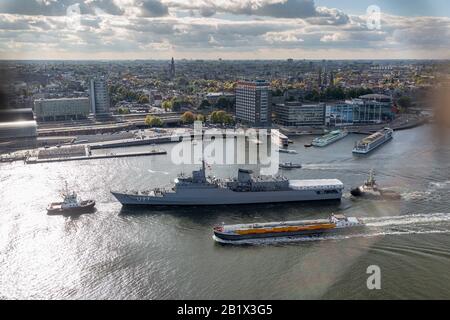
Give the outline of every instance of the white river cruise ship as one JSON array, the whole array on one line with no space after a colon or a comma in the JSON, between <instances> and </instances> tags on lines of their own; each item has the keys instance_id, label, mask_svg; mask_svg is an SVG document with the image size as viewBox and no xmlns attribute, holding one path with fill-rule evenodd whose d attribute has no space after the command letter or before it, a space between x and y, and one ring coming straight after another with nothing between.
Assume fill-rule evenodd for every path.
<instances>
[{"instance_id":1,"label":"white river cruise ship","mask_svg":"<svg viewBox=\"0 0 450 320\"><path fill-rule=\"evenodd\" d=\"M355 143L355 146L352 153L361 154L366 154L370 152L385 143L393 138L393 133L394 131L390 128L385 128Z\"/></svg>"}]
</instances>

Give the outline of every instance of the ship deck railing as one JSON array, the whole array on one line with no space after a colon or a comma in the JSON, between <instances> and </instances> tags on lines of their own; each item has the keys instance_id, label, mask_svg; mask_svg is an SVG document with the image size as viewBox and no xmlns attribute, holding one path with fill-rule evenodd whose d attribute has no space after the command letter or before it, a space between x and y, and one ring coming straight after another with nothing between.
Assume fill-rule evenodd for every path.
<instances>
[{"instance_id":1,"label":"ship deck railing","mask_svg":"<svg viewBox=\"0 0 450 320\"><path fill-rule=\"evenodd\" d=\"M126 190L125 193L128 193L132 195L139 196L153 196L157 197L162 196L168 193L172 193L174 192L172 188L154 188L156 189L138 191L136 190L129 190L131 191Z\"/></svg>"}]
</instances>

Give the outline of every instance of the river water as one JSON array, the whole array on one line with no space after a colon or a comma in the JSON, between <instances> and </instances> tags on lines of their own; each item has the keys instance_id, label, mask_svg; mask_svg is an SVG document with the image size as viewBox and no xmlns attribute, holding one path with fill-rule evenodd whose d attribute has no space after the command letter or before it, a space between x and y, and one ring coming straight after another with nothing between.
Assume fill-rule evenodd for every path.
<instances>
[{"instance_id":1,"label":"river water","mask_svg":"<svg viewBox=\"0 0 450 320\"><path fill-rule=\"evenodd\" d=\"M155 209L138 209L124 208L108 193L112 189L146 189L169 184L181 170L188 173L196 166L189 165L177 166L170 164L170 153L175 144L162 145L169 155L27 165L19 163L0 164L0 298L63 299L218 299L333 299L450 298L450 142L435 136L432 127L425 126L395 133L395 138L368 156L356 157L351 154L352 145L362 136L352 135L326 148L303 148L312 137L297 137L291 147L300 152L296 155L282 154L281 161L301 162L304 168L284 173L290 179L337 178L344 182L347 190L341 202L201 208ZM343 236L257 241L239 245L220 245L212 239L212 226L218 224L325 218L334 211L364 218L368 226L364 231ZM45 210L49 202L56 201L65 179L84 198L95 198L98 212L74 217L47 216ZM352 199L349 194L350 188L361 184L371 168L375 169L379 184L402 193L401 201ZM381 269L381 290L368 290L366 283L368 276L366 269L375 264ZM208 174L224 177L236 174L237 166L216 166ZM134 147L112 152L143 150L147 147Z\"/></svg>"}]
</instances>

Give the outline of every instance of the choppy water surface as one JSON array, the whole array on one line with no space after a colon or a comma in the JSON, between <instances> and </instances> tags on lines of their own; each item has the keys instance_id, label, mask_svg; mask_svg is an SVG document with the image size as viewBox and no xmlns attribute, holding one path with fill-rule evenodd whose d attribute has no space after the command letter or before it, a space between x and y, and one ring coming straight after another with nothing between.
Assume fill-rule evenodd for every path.
<instances>
[{"instance_id":1,"label":"choppy water surface","mask_svg":"<svg viewBox=\"0 0 450 320\"><path fill-rule=\"evenodd\" d=\"M354 157L351 152L354 141L362 137L353 135L324 149L302 147L311 137L293 139L297 155L281 154L282 161L302 162L303 169L284 172L290 178L339 178L346 184L346 193L341 203L269 205L203 208L153 209L123 209L109 193L110 189L146 189L170 184L180 171L189 172L194 166L170 166L170 156L126 158L31 165L17 163L0 165L0 298L67 299L81 298L98 299L231 298L279 299L316 298L450 298L450 144L433 136L431 126L396 133L394 140L366 157ZM364 218L368 225L366 230L350 234L298 239L257 240L235 245L219 244L212 239L211 227L219 222L236 223L323 218L334 211ZM46 216L45 208L49 202L57 200L65 179L84 198L94 198L97 202L97 213L74 217ZM379 184L402 193L402 201L353 200L349 195L349 188L361 184L370 168L376 169ZM366 286L367 266L376 264L382 269L382 291L369 291ZM213 166L210 174L225 177L235 174L238 166ZM174 145L163 145L169 154ZM146 147L127 148L141 150Z\"/></svg>"}]
</instances>

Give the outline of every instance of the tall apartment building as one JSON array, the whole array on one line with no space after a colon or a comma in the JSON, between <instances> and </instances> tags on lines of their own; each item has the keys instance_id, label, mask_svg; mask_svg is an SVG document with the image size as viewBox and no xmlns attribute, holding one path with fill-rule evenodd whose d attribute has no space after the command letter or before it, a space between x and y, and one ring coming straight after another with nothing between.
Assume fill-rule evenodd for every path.
<instances>
[{"instance_id":1,"label":"tall apartment building","mask_svg":"<svg viewBox=\"0 0 450 320\"><path fill-rule=\"evenodd\" d=\"M317 126L324 125L325 121L325 104L321 103L317 104L303 104L300 102L287 102L283 104L277 104L275 107L275 114L276 122L282 125L287 126Z\"/></svg>"},{"instance_id":2,"label":"tall apartment building","mask_svg":"<svg viewBox=\"0 0 450 320\"><path fill-rule=\"evenodd\" d=\"M90 107L89 98L70 98L48 99L36 99L34 102L34 110L37 120L42 121L69 120L67 119L82 119L87 118L90 112Z\"/></svg>"},{"instance_id":3,"label":"tall apartment building","mask_svg":"<svg viewBox=\"0 0 450 320\"><path fill-rule=\"evenodd\" d=\"M252 81L244 80L237 83L236 92L236 117L237 119L252 125L259 126L271 126L271 95L270 84L264 80L258 80Z\"/></svg>"},{"instance_id":4,"label":"tall apartment building","mask_svg":"<svg viewBox=\"0 0 450 320\"><path fill-rule=\"evenodd\" d=\"M91 79L90 84L90 96L91 110L92 114L96 117L106 117L110 116L110 99L108 89L106 82L102 79Z\"/></svg>"}]
</instances>

